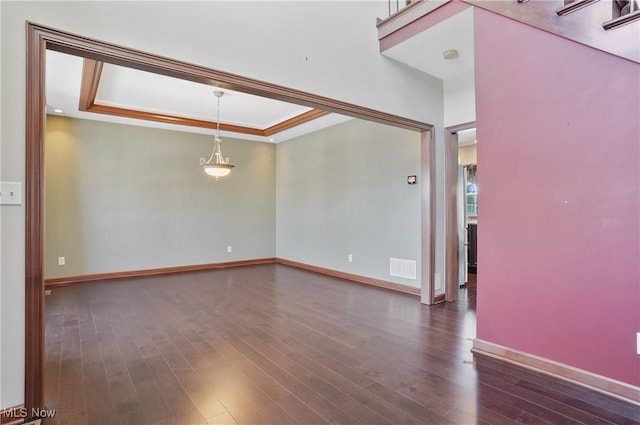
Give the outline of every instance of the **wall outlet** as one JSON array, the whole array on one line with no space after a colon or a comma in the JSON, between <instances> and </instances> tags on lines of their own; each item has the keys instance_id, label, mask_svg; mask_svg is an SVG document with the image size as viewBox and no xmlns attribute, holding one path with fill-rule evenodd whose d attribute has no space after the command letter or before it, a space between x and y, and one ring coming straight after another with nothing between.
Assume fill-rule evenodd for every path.
<instances>
[{"instance_id":1,"label":"wall outlet","mask_svg":"<svg viewBox=\"0 0 640 425\"><path fill-rule=\"evenodd\" d=\"M351 262L353 261L352 254L348 254L348 262L352 263Z\"/></svg>"},{"instance_id":2,"label":"wall outlet","mask_svg":"<svg viewBox=\"0 0 640 425\"><path fill-rule=\"evenodd\" d=\"M64 266L66 262L66 261L65 257L61 256L63 257L58 257L58 265L60 266Z\"/></svg>"},{"instance_id":3,"label":"wall outlet","mask_svg":"<svg viewBox=\"0 0 640 425\"><path fill-rule=\"evenodd\" d=\"M227 246L227 253L232 253L232 246Z\"/></svg>"},{"instance_id":4,"label":"wall outlet","mask_svg":"<svg viewBox=\"0 0 640 425\"><path fill-rule=\"evenodd\" d=\"M0 205L22 205L22 184L19 182L0 182Z\"/></svg>"}]
</instances>

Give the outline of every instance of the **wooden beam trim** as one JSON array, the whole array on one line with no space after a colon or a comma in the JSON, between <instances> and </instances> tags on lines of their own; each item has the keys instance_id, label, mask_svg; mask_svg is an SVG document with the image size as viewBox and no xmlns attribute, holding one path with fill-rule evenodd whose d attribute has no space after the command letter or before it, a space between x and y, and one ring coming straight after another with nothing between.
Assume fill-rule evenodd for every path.
<instances>
[{"instance_id":1,"label":"wooden beam trim","mask_svg":"<svg viewBox=\"0 0 640 425\"><path fill-rule=\"evenodd\" d=\"M103 70L104 62L97 61L89 59L83 59L83 68L81 80L81 86L79 102L79 111L88 111L94 104Z\"/></svg>"},{"instance_id":2,"label":"wooden beam trim","mask_svg":"<svg viewBox=\"0 0 640 425\"><path fill-rule=\"evenodd\" d=\"M243 260L215 263L181 266L158 268L137 270L114 272L72 276L57 278L51 278L44 281L46 288L77 283L133 278L181 273L210 270L266 264L272 264L276 262L276 258L260 258L262 259Z\"/></svg>"},{"instance_id":3,"label":"wooden beam trim","mask_svg":"<svg viewBox=\"0 0 640 425\"><path fill-rule=\"evenodd\" d=\"M216 122L178 116L111 106L102 104L98 104L94 102L84 111L128 118L152 121L195 127L213 129L217 128ZM328 112L314 109L277 124L264 130L256 128L220 123L220 130L243 134L259 136L269 136L328 114Z\"/></svg>"},{"instance_id":4,"label":"wooden beam trim","mask_svg":"<svg viewBox=\"0 0 640 425\"><path fill-rule=\"evenodd\" d=\"M313 120L329 114L329 112L323 110L317 109L313 109L306 112L274 125L263 130L265 136L270 136L302 124Z\"/></svg>"},{"instance_id":5,"label":"wooden beam trim","mask_svg":"<svg viewBox=\"0 0 640 425\"><path fill-rule=\"evenodd\" d=\"M420 288L410 286L368 277L344 272L312 265L289 260L280 258L276 258L276 263L309 271L337 278L374 286L408 294L419 296L421 292Z\"/></svg>"},{"instance_id":6,"label":"wooden beam trim","mask_svg":"<svg viewBox=\"0 0 640 425\"><path fill-rule=\"evenodd\" d=\"M149 112L136 109L117 107L96 103L96 97L105 62L84 58L79 105L80 111L104 114L108 115L188 126L213 129L217 128L216 122L153 112ZM261 136L270 136L328 114L329 112L317 109L313 109L264 129L220 123L220 129L224 131Z\"/></svg>"},{"instance_id":7,"label":"wooden beam trim","mask_svg":"<svg viewBox=\"0 0 640 425\"><path fill-rule=\"evenodd\" d=\"M160 122L201 128L216 129L217 125L216 122L183 117L173 115L150 112L93 103L84 112L90 112L129 118ZM220 130L230 132L260 136L269 136L328 114L328 112L319 110L312 110L275 125L264 130L256 128L220 123ZM269 131L273 128L277 131Z\"/></svg>"},{"instance_id":8,"label":"wooden beam trim","mask_svg":"<svg viewBox=\"0 0 640 425\"><path fill-rule=\"evenodd\" d=\"M341 101L270 83L168 58L70 33L33 23L28 23L35 33L45 41L47 49L110 63L223 88L301 105L416 131L432 129L433 125Z\"/></svg>"},{"instance_id":9,"label":"wooden beam trim","mask_svg":"<svg viewBox=\"0 0 640 425\"><path fill-rule=\"evenodd\" d=\"M86 112L90 112L136 119L145 120L172 124L212 129L216 129L217 123L215 122L164 114L111 106L99 104L93 104ZM235 125L220 123L220 130L223 131L260 136L264 136L264 131L260 129Z\"/></svg>"}]
</instances>

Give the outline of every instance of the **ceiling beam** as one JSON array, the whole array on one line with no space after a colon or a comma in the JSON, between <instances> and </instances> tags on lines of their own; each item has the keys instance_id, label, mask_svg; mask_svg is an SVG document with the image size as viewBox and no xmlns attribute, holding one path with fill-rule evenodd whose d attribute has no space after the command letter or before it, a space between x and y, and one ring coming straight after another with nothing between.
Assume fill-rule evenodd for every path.
<instances>
[{"instance_id":1,"label":"ceiling beam","mask_svg":"<svg viewBox=\"0 0 640 425\"><path fill-rule=\"evenodd\" d=\"M329 114L329 112L318 109L311 109L311 110L269 127L263 130L265 136L270 136L276 134L280 132L304 123Z\"/></svg>"},{"instance_id":2,"label":"ceiling beam","mask_svg":"<svg viewBox=\"0 0 640 425\"><path fill-rule=\"evenodd\" d=\"M79 104L79 111L88 111L94 104L102 73L104 62L86 59L84 59L83 66Z\"/></svg>"},{"instance_id":3,"label":"ceiling beam","mask_svg":"<svg viewBox=\"0 0 640 425\"><path fill-rule=\"evenodd\" d=\"M93 104L86 112L90 112L129 118L173 124L195 127L214 129L217 127L216 122L183 117L166 114L143 111L100 104ZM220 130L258 136L264 136L264 130L258 128L254 128L222 123L220 123Z\"/></svg>"},{"instance_id":4,"label":"ceiling beam","mask_svg":"<svg viewBox=\"0 0 640 425\"><path fill-rule=\"evenodd\" d=\"M218 87L291 103L324 110L335 113L415 131L431 131L434 126L428 123L354 104L251 78L153 54L143 51L71 33L34 23L28 22L29 29L45 44L45 48L63 53L106 62L112 64ZM474 5L476 0L463 0Z\"/></svg>"}]
</instances>

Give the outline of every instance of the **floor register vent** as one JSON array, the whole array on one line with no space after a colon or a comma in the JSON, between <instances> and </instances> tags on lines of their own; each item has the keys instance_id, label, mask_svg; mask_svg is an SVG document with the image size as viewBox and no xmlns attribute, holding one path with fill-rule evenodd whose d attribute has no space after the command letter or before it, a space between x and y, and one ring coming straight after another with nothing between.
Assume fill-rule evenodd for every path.
<instances>
[{"instance_id":1,"label":"floor register vent","mask_svg":"<svg viewBox=\"0 0 640 425\"><path fill-rule=\"evenodd\" d=\"M394 258L390 258L390 275L415 280L416 278L416 261L403 259Z\"/></svg>"}]
</instances>

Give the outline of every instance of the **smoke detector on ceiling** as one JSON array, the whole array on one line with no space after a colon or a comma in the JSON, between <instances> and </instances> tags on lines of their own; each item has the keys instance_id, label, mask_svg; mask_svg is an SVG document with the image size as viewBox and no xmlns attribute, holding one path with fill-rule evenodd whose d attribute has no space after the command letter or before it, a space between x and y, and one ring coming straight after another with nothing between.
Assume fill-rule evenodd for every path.
<instances>
[{"instance_id":1,"label":"smoke detector on ceiling","mask_svg":"<svg viewBox=\"0 0 640 425\"><path fill-rule=\"evenodd\" d=\"M448 49L443 52L443 55L444 59L454 59L458 57L459 55L458 51L455 49Z\"/></svg>"}]
</instances>

